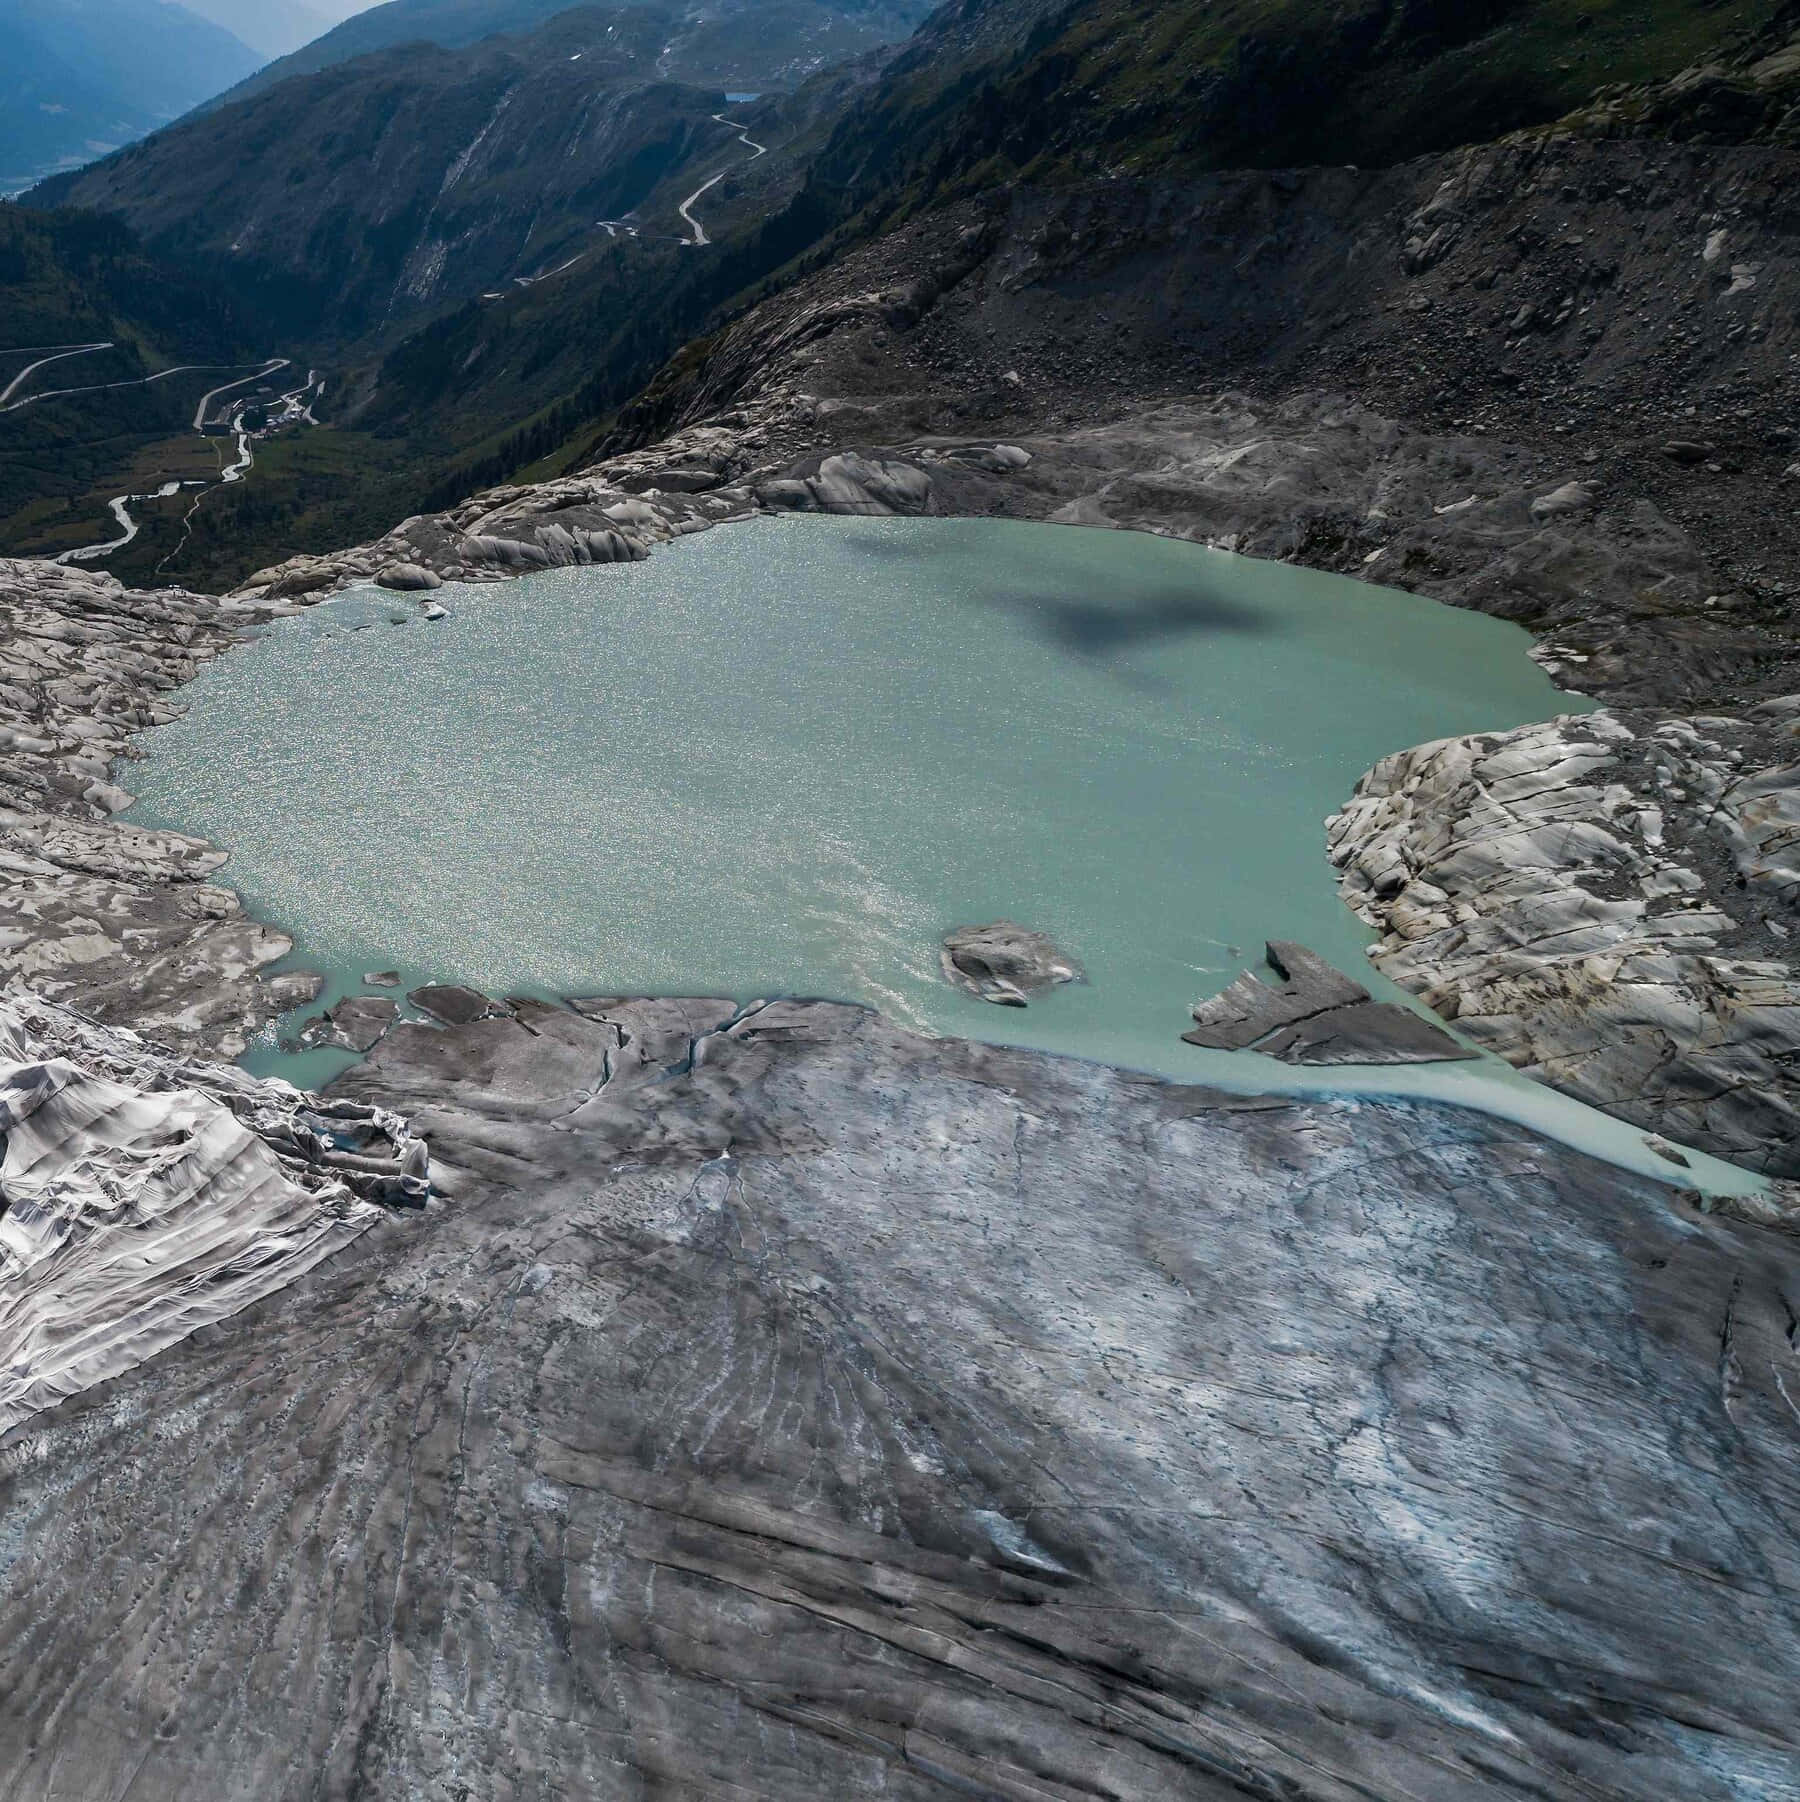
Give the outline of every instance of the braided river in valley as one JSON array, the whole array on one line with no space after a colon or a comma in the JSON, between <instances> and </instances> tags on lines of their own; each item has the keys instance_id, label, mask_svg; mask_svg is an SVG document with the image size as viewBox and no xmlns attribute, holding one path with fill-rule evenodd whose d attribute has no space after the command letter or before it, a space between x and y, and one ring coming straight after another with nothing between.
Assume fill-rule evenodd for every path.
<instances>
[{"instance_id":1,"label":"braided river in valley","mask_svg":"<svg viewBox=\"0 0 1800 1802\"><path fill-rule=\"evenodd\" d=\"M505 994L811 995L865 1001L916 1030L1020 1044L1231 1088L1413 1094L1469 1102L1654 1174L1673 1175L1636 1132L1520 1079L1493 1062L1395 1070L1290 1070L1260 1057L1202 1052L1180 1042L1191 1003L1258 965L1267 938L1302 940L1386 999L1404 999L1365 963L1366 929L1339 901L1322 823L1385 753L1452 734L1509 728L1588 705L1553 688L1513 626L1396 591L1139 534L992 521L783 518L691 536L640 564L563 570L434 594L449 617L427 622L413 599L355 590L274 626L184 690L185 717L142 738L133 818L205 836L233 854L221 878L297 939L296 962L328 974L330 1001L378 969ZM1021 1011L991 1007L944 983L937 948L949 928L1006 916L1050 934L1088 976ZM252 1061L309 1082L331 1073L333 1053L293 1059L265 1046ZM1696 1159L1707 1186L1749 1188L1755 1180Z\"/></svg>"}]
</instances>

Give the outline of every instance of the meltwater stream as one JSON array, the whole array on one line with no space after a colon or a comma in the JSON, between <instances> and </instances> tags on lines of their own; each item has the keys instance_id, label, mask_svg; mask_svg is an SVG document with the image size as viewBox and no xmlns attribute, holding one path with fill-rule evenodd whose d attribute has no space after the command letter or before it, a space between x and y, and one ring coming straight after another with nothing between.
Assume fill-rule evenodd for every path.
<instances>
[{"instance_id":1,"label":"meltwater stream","mask_svg":"<svg viewBox=\"0 0 1800 1802\"><path fill-rule=\"evenodd\" d=\"M1405 1071L1302 1071L1183 1045L1190 1004L1259 962L1267 938L1302 940L1391 999L1401 997L1366 965L1367 930L1338 900L1321 823L1384 753L1450 734L1511 727L1585 705L1551 686L1517 628L1392 590L1141 535L1000 521L772 519L684 539L639 565L567 570L436 594L450 617L428 623L412 600L357 591L282 623L198 677L183 719L144 738L135 817L204 835L233 853L225 875L253 910L296 934L299 962L328 972L336 996L377 968L504 993L805 995L864 1000L915 1029L1015 1043L1233 1087L1432 1094L1469 1101L1667 1177L1638 1134L1486 1063ZM945 930L1005 916L1050 933L1089 977L1020 1012L992 1008L945 985L937 956Z\"/></svg>"}]
</instances>

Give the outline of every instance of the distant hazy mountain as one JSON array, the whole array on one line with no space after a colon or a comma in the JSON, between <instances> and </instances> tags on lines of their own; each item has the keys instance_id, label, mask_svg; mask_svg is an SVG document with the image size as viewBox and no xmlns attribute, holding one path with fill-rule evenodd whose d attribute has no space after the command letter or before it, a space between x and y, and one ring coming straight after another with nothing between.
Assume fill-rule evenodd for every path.
<instances>
[{"instance_id":1,"label":"distant hazy mountain","mask_svg":"<svg viewBox=\"0 0 1800 1802\"><path fill-rule=\"evenodd\" d=\"M580 4L580 0L394 0L362 10L352 8L351 0L334 0L339 14L355 13L326 35L270 65L231 97L237 100L268 89L293 76L316 72L358 56L411 43L427 42L449 49L461 48L498 34L531 31ZM656 5L672 22L669 50L658 72L666 78L704 83L723 78L733 54L746 61L769 60L756 40L793 44L795 7L784 0L712 0L711 4L680 7ZM816 32L812 57L799 57L781 85L792 86L809 74L877 45L904 40L930 12L935 0L811 0L812 9L825 29ZM258 0L209 0L211 7L250 7ZM721 59L718 48L736 37L739 42ZM306 0L317 9L325 0Z\"/></svg>"},{"instance_id":2,"label":"distant hazy mountain","mask_svg":"<svg viewBox=\"0 0 1800 1802\"><path fill-rule=\"evenodd\" d=\"M372 0L183 0L189 9L227 29L268 59L283 57L307 45L353 15L368 10Z\"/></svg>"},{"instance_id":3,"label":"distant hazy mountain","mask_svg":"<svg viewBox=\"0 0 1800 1802\"><path fill-rule=\"evenodd\" d=\"M0 0L0 192L21 188L32 176L87 162L156 128L251 74L265 59L221 26L170 0Z\"/></svg>"},{"instance_id":4,"label":"distant hazy mountain","mask_svg":"<svg viewBox=\"0 0 1800 1802\"><path fill-rule=\"evenodd\" d=\"M291 53L328 31L342 14L331 16L308 0L184 0L190 10L228 30L264 57L271 60Z\"/></svg>"}]
</instances>

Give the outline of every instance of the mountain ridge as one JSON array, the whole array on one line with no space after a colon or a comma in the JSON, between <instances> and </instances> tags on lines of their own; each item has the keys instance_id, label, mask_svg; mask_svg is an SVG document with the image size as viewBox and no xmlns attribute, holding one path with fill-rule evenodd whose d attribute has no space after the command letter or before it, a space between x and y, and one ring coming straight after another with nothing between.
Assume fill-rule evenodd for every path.
<instances>
[{"instance_id":1,"label":"mountain ridge","mask_svg":"<svg viewBox=\"0 0 1800 1802\"><path fill-rule=\"evenodd\" d=\"M522 36L499 34L457 50L424 44L360 55L208 109L91 167L40 185L26 202L118 213L156 250L204 265L282 331L344 342L416 314L511 286L632 231L674 242L693 234L672 198L655 221L634 216L660 182L697 157L723 176L761 157L716 122L739 83L779 92L841 15L835 0L774 0L762 8L725 7L683 36L681 6L647 2L640 7L563 6L550 22ZM780 152L813 117L814 102L799 97L796 129L770 119L765 149ZM718 78L710 87L673 76L692 64Z\"/></svg>"},{"instance_id":2,"label":"mountain ridge","mask_svg":"<svg viewBox=\"0 0 1800 1802\"><path fill-rule=\"evenodd\" d=\"M316 40L267 66L213 103L227 103L251 98L299 75L314 73L355 58L412 43L428 43L451 50L466 48L490 37L533 33L580 4L571 0L391 0L357 13ZM773 8L726 0L721 5L665 9L670 30L659 71L669 78L706 84L720 71L708 64L733 37L731 21L746 20L752 38L767 33L766 17ZM840 0L821 11L821 25L839 24L838 36L818 51L820 59L841 60L909 33L931 11L927 0ZM824 60L789 71L788 86L819 69ZM641 0L618 11L652 10L657 0Z\"/></svg>"}]
</instances>

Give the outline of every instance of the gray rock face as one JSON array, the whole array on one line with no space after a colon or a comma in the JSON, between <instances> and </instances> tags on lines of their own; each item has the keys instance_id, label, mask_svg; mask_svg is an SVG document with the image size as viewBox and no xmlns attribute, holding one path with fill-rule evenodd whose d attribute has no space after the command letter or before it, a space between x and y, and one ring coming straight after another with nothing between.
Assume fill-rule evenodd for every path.
<instances>
[{"instance_id":1,"label":"gray rock face","mask_svg":"<svg viewBox=\"0 0 1800 1802\"><path fill-rule=\"evenodd\" d=\"M372 544L322 556L298 556L256 574L239 594L250 599L303 598L310 604L348 586L372 580L393 587L386 577L398 568L412 572L404 587L437 588L445 581L488 582L552 568L642 560L655 544L754 510L754 502L746 488L696 497L633 494L601 473L533 486L495 489L446 514L412 518Z\"/></svg>"},{"instance_id":2,"label":"gray rock face","mask_svg":"<svg viewBox=\"0 0 1800 1802\"><path fill-rule=\"evenodd\" d=\"M979 998L998 1005L1025 1007L1034 994L1082 979L1078 965L1059 950L1048 936L1003 919L982 927L961 927L948 934L942 942L941 963L946 980Z\"/></svg>"},{"instance_id":3,"label":"gray rock face","mask_svg":"<svg viewBox=\"0 0 1800 1802\"><path fill-rule=\"evenodd\" d=\"M126 824L112 817L131 799L108 779L113 760L128 755L131 734L176 716L170 693L266 613L179 590L132 593L107 576L35 562L0 559L0 861L0 975L107 1020L127 1022L180 1048L233 1058L268 1017L310 1000L317 982L301 973L263 980L259 973L293 948L285 934L246 917L234 893L209 881L226 855L193 837Z\"/></svg>"},{"instance_id":4,"label":"gray rock face","mask_svg":"<svg viewBox=\"0 0 1800 1802\"><path fill-rule=\"evenodd\" d=\"M280 1082L259 1082L232 1068L191 1062L25 994L0 1003L0 1129L5 1161L0 1173L0 1437L45 1408L113 1377L277 1290L341 1249L379 1217L374 1199L423 1204L429 1181L426 1148L388 1111L346 1101L321 1103Z\"/></svg>"},{"instance_id":5,"label":"gray rock face","mask_svg":"<svg viewBox=\"0 0 1800 1802\"><path fill-rule=\"evenodd\" d=\"M1374 1001L1368 991L1306 948L1291 942L1271 942L1266 948L1267 963L1282 982L1277 988L1247 972L1218 996L1193 1007L1196 1028L1182 1035L1187 1042L1212 1050L1253 1050L1292 1064L1386 1064L1457 1061L1475 1056L1435 1025L1401 1007Z\"/></svg>"},{"instance_id":6,"label":"gray rock face","mask_svg":"<svg viewBox=\"0 0 1800 1802\"><path fill-rule=\"evenodd\" d=\"M1794 972L1796 787L1789 757L1800 700L1743 720L1603 713L1422 747L1382 761L1328 830L1345 897L1383 935L1374 955L1381 968L1473 1039L1543 1081L1664 1135L1784 1176L1800 1175L1800 986Z\"/></svg>"},{"instance_id":7,"label":"gray rock face","mask_svg":"<svg viewBox=\"0 0 1800 1802\"><path fill-rule=\"evenodd\" d=\"M930 475L917 462L848 452L816 459L816 467L805 464L782 477L759 485L756 491L760 503L774 510L873 516L914 515L927 512L932 490Z\"/></svg>"},{"instance_id":8,"label":"gray rock face","mask_svg":"<svg viewBox=\"0 0 1800 1802\"><path fill-rule=\"evenodd\" d=\"M298 1285L0 1443L0 1778L17 1802L131 1792L133 1802L246 1802L295 1792L420 1797L727 1795L757 1798L1168 1797L1708 1802L1785 1792L1798 1768L1793 1372L1783 1297L1800 1291L1793 1243L1696 1215L1668 1190L1559 1152L1514 1127L1428 1106L1247 1101L1051 1058L911 1038L850 1008L593 1002L450 1030L400 1026L347 1088L417 1118L453 1202L381 1224Z\"/></svg>"}]
</instances>

